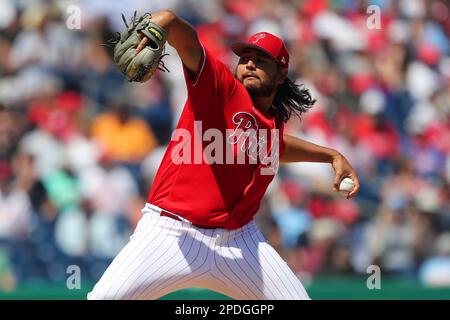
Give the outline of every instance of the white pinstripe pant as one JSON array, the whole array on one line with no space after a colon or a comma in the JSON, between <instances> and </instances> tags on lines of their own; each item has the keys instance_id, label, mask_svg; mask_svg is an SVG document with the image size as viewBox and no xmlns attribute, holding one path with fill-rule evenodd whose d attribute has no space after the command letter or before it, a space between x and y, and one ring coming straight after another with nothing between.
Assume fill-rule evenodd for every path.
<instances>
[{"instance_id":1,"label":"white pinstripe pant","mask_svg":"<svg viewBox=\"0 0 450 320\"><path fill-rule=\"evenodd\" d=\"M143 211L143 216L130 240L113 261L94 288L88 295L88 300L103 299L156 299L174 291L191 287L201 287L221 293L235 299L264 300L287 299L291 300L310 299L299 280L290 269L287 264L267 242L253 221L236 230L197 228L186 222L159 215L158 207L147 204Z\"/></svg>"}]
</instances>

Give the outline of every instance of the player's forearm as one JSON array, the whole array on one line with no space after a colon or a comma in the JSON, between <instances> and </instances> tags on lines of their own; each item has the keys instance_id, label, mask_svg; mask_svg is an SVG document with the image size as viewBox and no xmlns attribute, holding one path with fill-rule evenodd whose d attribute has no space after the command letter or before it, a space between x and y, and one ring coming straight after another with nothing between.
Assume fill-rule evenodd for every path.
<instances>
[{"instance_id":1,"label":"player's forearm","mask_svg":"<svg viewBox=\"0 0 450 320\"><path fill-rule=\"evenodd\" d=\"M284 134L285 150L280 160L282 163L299 162L313 162L332 163L334 158L339 155L339 152L333 149L317 145L299 138Z\"/></svg>"},{"instance_id":2,"label":"player's forearm","mask_svg":"<svg viewBox=\"0 0 450 320\"><path fill-rule=\"evenodd\" d=\"M167 32L167 42L176 49L183 62L191 71L196 72L199 62L201 58L202 48L195 28L182 18L177 15L172 11L168 10L164 10L156 13L152 13L151 21L157 24Z\"/></svg>"},{"instance_id":3,"label":"player's forearm","mask_svg":"<svg viewBox=\"0 0 450 320\"><path fill-rule=\"evenodd\" d=\"M165 10L151 14L151 21L157 24L165 30L168 34L167 39L168 43L173 46L178 41L175 41L178 33L184 33L188 37L184 40L189 40L189 37L196 35L195 29L186 21L180 17L170 10Z\"/></svg>"}]
</instances>

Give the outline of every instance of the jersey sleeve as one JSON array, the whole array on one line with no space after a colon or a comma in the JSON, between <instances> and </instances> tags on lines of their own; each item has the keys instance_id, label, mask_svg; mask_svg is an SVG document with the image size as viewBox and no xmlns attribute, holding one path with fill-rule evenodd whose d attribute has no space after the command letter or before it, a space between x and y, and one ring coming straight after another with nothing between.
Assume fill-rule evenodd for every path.
<instances>
[{"instance_id":1,"label":"jersey sleeve","mask_svg":"<svg viewBox=\"0 0 450 320\"><path fill-rule=\"evenodd\" d=\"M213 56L208 49L203 46L203 49L201 61L197 75L193 76L191 72L183 64L183 68L188 94L188 98L192 107L193 111L201 113L214 111L220 108L223 108L235 89L236 83L236 79L229 69L220 61Z\"/></svg>"}]
</instances>

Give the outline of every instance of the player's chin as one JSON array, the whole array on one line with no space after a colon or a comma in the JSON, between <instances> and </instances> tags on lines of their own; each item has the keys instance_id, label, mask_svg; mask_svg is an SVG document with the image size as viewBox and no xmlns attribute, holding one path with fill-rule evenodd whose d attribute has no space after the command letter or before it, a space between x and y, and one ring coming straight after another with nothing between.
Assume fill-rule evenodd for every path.
<instances>
[{"instance_id":1,"label":"player's chin","mask_svg":"<svg viewBox=\"0 0 450 320\"><path fill-rule=\"evenodd\" d=\"M247 79L244 79L243 84L245 88L246 88L249 93L257 93L259 91L260 87L259 83L255 81L247 81L248 77Z\"/></svg>"}]
</instances>

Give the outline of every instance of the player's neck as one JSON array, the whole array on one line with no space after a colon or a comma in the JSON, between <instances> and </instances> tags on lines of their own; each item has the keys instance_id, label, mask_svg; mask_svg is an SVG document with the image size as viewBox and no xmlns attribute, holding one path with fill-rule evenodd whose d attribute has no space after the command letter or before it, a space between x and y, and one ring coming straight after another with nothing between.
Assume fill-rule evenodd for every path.
<instances>
[{"instance_id":1,"label":"player's neck","mask_svg":"<svg viewBox=\"0 0 450 320\"><path fill-rule=\"evenodd\" d=\"M266 112L270 112L269 111L272 106L274 99L275 95L275 91L271 96L267 97L252 97L252 101L254 105L258 107L260 109Z\"/></svg>"}]
</instances>

